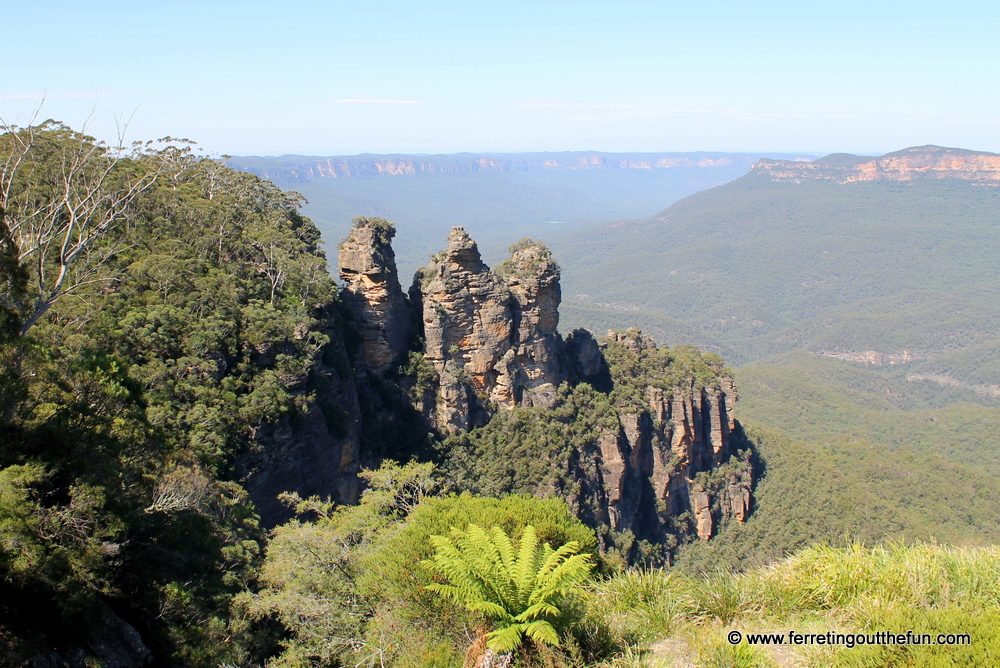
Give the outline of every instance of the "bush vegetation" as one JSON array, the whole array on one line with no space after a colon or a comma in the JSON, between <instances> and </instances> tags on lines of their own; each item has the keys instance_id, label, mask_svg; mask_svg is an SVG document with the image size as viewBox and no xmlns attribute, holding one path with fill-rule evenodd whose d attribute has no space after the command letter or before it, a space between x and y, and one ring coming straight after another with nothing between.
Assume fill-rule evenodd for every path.
<instances>
[{"instance_id":1,"label":"bush vegetation","mask_svg":"<svg viewBox=\"0 0 1000 668\"><path fill-rule=\"evenodd\" d=\"M994 665L1000 656L1000 551L995 547L947 547L926 543L907 546L890 542L867 548L856 542L839 548L820 544L806 548L783 560L738 574L724 572L701 576L679 572L633 571L610 577L587 588L585 598L588 613L606 621L619 641L654 648L639 665L668 665L677 659L707 666L774 666L781 652L782 665L875 667L888 666ZM727 645L726 632L737 629L743 634L763 632L787 633L793 629L801 633L907 633L970 633L972 644L949 646L803 646L795 647Z\"/></svg>"},{"instance_id":2,"label":"bush vegetation","mask_svg":"<svg viewBox=\"0 0 1000 668\"><path fill-rule=\"evenodd\" d=\"M353 378L350 360L359 342L330 324L342 317L315 226L299 214L300 199L255 177L194 156L188 147L144 148L115 161L108 148L57 123L35 128L37 146L0 207L0 555L0 664L21 665L88 645L115 619L137 629L162 666L458 666L469 646L494 631L489 618L434 595L434 537L480 525L521 544L578 545L581 554L600 553L594 509L579 480L596 478L598 435L618 428L618 409L643 406L645 388L702 387L727 372L718 356L684 347L654 349L636 331L607 346L614 387L562 386L553 408L503 410L486 427L448 438L434 450L396 384L424 399L435 377L426 360L412 354L400 378L365 377L363 448L376 461L388 454L441 460L441 469L414 462L363 472L367 487L357 506L286 496L295 518L266 534L241 483L240 457L253 454L258 430L295 424L314 400L332 434L349 428L336 400L316 398L332 377ZM772 623L862 630L899 627L974 633L974 647L818 651L805 659L834 665L997 664L997 549L913 544L926 536L983 542L1000 540L1000 488L991 476L963 465L997 468L979 442L991 436L989 400L960 405L901 391L903 378L837 372L825 389L777 366L745 373L750 388L776 387L779 401L748 402L751 411L809 439L798 442L773 431L751 430L764 464L754 516L744 525L729 524L712 542L683 545L673 570L623 571L623 559L598 554L592 580L560 592L559 604L544 615L559 636L522 644L514 665L556 667L654 664L665 659L664 638L704 665L767 665L767 652L721 644L718 629ZM61 211L51 180L65 155L89 155L111 170L110 187L143 184L73 267L73 290L42 291L63 260L42 253L21 257L12 229L31 217L31 207ZM993 367L965 355L966 343L990 354L993 339L967 326L943 343L938 329L927 339L947 350L923 370L940 376L939 361L963 365L968 383L989 383ZM6 178L21 136L17 130L0 135L0 175ZM929 293L957 280L950 274L933 280L907 309L942 305ZM955 223L982 244L991 240L972 218ZM809 547L810 542L836 543L849 530L859 541L845 548ZM818 341L817 327L804 325L787 335ZM383 218L365 220L387 240L393 229ZM852 291L869 285L865 276L849 281ZM779 306L799 304L797 288ZM900 410L914 420L893 423ZM541 246L536 259L551 261Z\"/></svg>"}]
</instances>

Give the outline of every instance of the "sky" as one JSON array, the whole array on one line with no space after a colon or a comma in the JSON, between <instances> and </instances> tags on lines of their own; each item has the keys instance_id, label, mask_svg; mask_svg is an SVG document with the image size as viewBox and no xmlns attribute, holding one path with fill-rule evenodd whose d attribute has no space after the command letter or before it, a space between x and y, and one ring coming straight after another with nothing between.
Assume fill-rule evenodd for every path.
<instances>
[{"instance_id":1,"label":"sky","mask_svg":"<svg viewBox=\"0 0 1000 668\"><path fill-rule=\"evenodd\" d=\"M943 2L708 0L503 1L296 0L292 3L223 0L175 1L0 0L4 24L0 62L0 118L22 126L36 119L55 118L106 140L126 125L128 140L189 137L210 153L237 155L563 151L747 151L874 154L931 143L1000 153L1000 2Z\"/></svg>"}]
</instances>

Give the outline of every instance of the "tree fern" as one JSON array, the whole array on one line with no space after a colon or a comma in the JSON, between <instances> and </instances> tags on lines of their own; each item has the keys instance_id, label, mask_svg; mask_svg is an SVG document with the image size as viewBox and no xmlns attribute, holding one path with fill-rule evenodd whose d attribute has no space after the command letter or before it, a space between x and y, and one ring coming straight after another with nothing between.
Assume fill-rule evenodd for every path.
<instances>
[{"instance_id":1,"label":"tree fern","mask_svg":"<svg viewBox=\"0 0 1000 668\"><path fill-rule=\"evenodd\" d=\"M495 621L496 629L486 636L488 648L498 653L509 652L521 644L526 636L540 643L558 644L558 634L549 619L561 613L556 603L567 590L586 579L592 567L589 554L577 554L580 545L573 540L555 550L545 543L540 544L534 526L526 526L518 547L498 526L488 531L471 523L465 532L452 528L451 537L431 536L430 540L435 549L435 557L421 563L448 581L428 585L429 589L458 604Z\"/></svg>"}]
</instances>

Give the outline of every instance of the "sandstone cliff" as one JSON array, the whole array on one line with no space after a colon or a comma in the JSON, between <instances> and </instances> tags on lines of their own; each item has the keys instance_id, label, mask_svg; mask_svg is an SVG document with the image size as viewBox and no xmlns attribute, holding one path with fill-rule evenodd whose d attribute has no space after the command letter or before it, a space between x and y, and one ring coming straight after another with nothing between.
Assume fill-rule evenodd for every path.
<instances>
[{"instance_id":1,"label":"sandstone cliff","mask_svg":"<svg viewBox=\"0 0 1000 668\"><path fill-rule=\"evenodd\" d=\"M987 153L928 145L909 148L874 158L864 157L847 154L833 154L808 162L762 159L751 167L752 172L764 175L774 181L801 182L815 180L845 184L855 182L884 180L907 181L918 179L962 179L990 185L1000 185L1000 154Z\"/></svg>"},{"instance_id":2,"label":"sandstone cliff","mask_svg":"<svg viewBox=\"0 0 1000 668\"><path fill-rule=\"evenodd\" d=\"M619 361L613 374L619 405L620 433L600 435L603 483L608 490L606 515L610 526L618 532L627 529L638 535L663 533L674 518L690 512L698 538L709 539L720 523L731 519L741 523L748 517L753 473L746 454L739 451L745 444L733 434L738 430L732 411L738 397L731 377L721 366L668 379L661 375L635 374L635 368L654 368L664 359L664 349L657 349L653 341L636 330L609 333L602 343L602 352L614 352ZM644 501L644 493L652 496Z\"/></svg>"},{"instance_id":3,"label":"sandstone cliff","mask_svg":"<svg viewBox=\"0 0 1000 668\"><path fill-rule=\"evenodd\" d=\"M395 228L383 219L358 218L348 237L340 244L339 255L340 276L345 285L340 297L353 313L363 344L365 362L368 368L381 372L403 361L408 350L411 333L411 313L399 283L391 240L395 234Z\"/></svg>"},{"instance_id":4,"label":"sandstone cliff","mask_svg":"<svg viewBox=\"0 0 1000 668\"><path fill-rule=\"evenodd\" d=\"M489 406L546 405L553 401L555 389L563 379L559 368L558 351L561 340L557 332L560 294L558 269L545 246L527 240L512 248L513 255L494 272L482 261L476 244L462 227L453 227L446 248L418 272L409 295L421 307L424 344L423 355L438 373L439 387L434 425L443 431L467 429L488 419Z\"/></svg>"},{"instance_id":5,"label":"sandstone cliff","mask_svg":"<svg viewBox=\"0 0 1000 668\"><path fill-rule=\"evenodd\" d=\"M345 304L352 313L363 344L362 366L408 393L409 400L439 437L485 426L497 411L548 410L574 383L587 383L616 404L610 423L605 421L563 465L552 460L552 467L570 467L573 484L523 481L529 488L562 494L591 524L606 526L615 536L628 533L660 544L690 536L709 539L725 521L743 522L750 513L753 472L732 411L738 394L719 357L687 348L664 349L637 331L613 332L599 341L587 330L576 330L564 339L558 334L560 291L558 267L545 245L525 239L511 247L511 256L493 271L482 260L476 244L461 226L453 228L444 249L416 274L407 302L398 286L390 243L392 234L361 219L341 248L340 259ZM397 366L405 355L410 308L420 314L417 336L422 342L418 365Z\"/></svg>"},{"instance_id":6,"label":"sandstone cliff","mask_svg":"<svg viewBox=\"0 0 1000 668\"><path fill-rule=\"evenodd\" d=\"M746 154L695 153L631 153L563 152L557 153L431 155L427 156L399 155L371 155L322 157L290 156L279 158L232 158L229 163L239 169L255 173L264 178L280 180L345 179L385 176L403 177L421 174L465 174L481 172L543 172L552 171L637 170L648 171L684 168L723 168L734 164L749 165L754 157Z\"/></svg>"}]
</instances>

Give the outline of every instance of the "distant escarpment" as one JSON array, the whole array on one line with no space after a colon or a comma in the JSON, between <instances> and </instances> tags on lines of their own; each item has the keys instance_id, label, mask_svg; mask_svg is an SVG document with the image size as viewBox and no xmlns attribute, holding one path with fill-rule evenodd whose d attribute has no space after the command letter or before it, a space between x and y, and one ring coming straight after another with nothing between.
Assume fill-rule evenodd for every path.
<instances>
[{"instance_id":1,"label":"distant escarpment","mask_svg":"<svg viewBox=\"0 0 1000 668\"><path fill-rule=\"evenodd\" d=\"M659 348L639 331L613 332L599 340L582 328L563 338L559 333L560 271L548 248L527 238L511 247L511 256L493 270L483 262L474 240L460 226L452 229L445 248L416 273L407 298L398 282L391 247L392 230L385 221L360 219L340 249L340 274L346 285L342 293L362 345L364 363L374 382L396 387L438 443L436 448L454 488L487 494L528 493L565 497L584 520L605 530L606 545L622 547L643 540L667 547L687 537L709 538L727 521L743 522L750 512L753 477L749 448L731 412L738 395L720 357L688 348Z\"/></svg>"},{"instance_id":2,"label":"distant escarpment","mask_svg":"<svg viewBox=\"0 0 1000 668\"><path fill-rule=\"evenodd\" d=\"M588 171L597 170L661 170L687 167L708 168L726 167L736 163L749 164L753 157L747 154L701 153L634 153L560 152L555 153L429 155L367 155L322 157L314 156L283 156L279 158L237 158L230 160L237 168L255 173L265 178L284 180L345 179L381 176L448 175L490 172Z\"/></svg>"},{"instance_id":3,"label":"distant escarpment","mask_svg":"<svg viewBox=\"0 0 1000 668\"><path fill-rule=\"evenodd\" d=\"M765 175L774 181L799 183L811 180L846 183L883 180L908 181L919 179L942 179L947 178L968 180L993 185L1000 184L1000 154L989 153L929 145L904 149L878 157L865 157L848 154L833 154L808 162L762 159L752 166L752 172Z\"/></svg>"}]
</instances>

